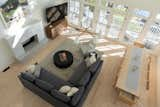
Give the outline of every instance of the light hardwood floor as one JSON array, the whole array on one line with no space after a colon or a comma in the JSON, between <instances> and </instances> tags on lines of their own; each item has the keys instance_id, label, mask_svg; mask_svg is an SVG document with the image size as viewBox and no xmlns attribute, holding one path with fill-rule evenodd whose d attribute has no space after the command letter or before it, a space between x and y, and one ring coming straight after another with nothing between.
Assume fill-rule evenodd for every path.
<instances>
[{"instance_id":1,"label":"light hardwood floor","mask_svg":"<svg viewBox=\"0 0 160 107\"><path fill-rule=\"evenodd\" d=\"M20 82L17 77L20 72L24 71L29 64L34 64L35 62L39 62L45 58L49 53L55 49L58 45L63 44L63 42L67 37L60 36L55 39L56 40L51 40L40 50L32 56L28 58L27 58L22 62L18 62L12 65L10 69L6 72L2 73L0 73L0 99L1 97L0 103L0 107L52 107L52 105L51 105L30 91L28 89L24 88ZM122 102L118 99L116 90L114 89L113 85L115 78L116 73L119 69L124 57L123 56L123 52L127 49L129 49L127 47L119 44L110 42L104 39L104 40L97 44L97 49L98 49L104 52L103 58L104 62L102 69L102 70L96 81L87 98L84 104L84 107L132 107ZM155 104L155 88L154 83L155 85L155 78L154 80L155 73L153 73L152 80L153 87L151 87L151 91L146 91L140 94L144 95L142 97L137 104L133 105L133 107L156 107ZM118 46L123 46L121 47ZM113 47L118 47L116 48Z\"/></svg>"}]
</instances>

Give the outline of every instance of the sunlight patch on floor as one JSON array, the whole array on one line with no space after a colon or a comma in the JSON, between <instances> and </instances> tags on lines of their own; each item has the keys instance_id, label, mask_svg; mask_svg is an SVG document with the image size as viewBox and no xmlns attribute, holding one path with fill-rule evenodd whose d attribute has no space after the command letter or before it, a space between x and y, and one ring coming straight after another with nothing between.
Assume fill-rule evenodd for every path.
<instances>
[{"instance_id":1,"label":"sunlight patch on floor","mask_svg":"<svg viewBox=\"0 0 160 107\"><path fill-rule=\"evenodd\" d=\"M104 54L103 53L102 58L105 58L110 57L108 55Z\"/></svg>"},{"instance_id":2,"label":"sunlight patch on floor","mask_svg":"<svg viewBox=\"0 0 160 107\"><path fill-rule=\"evenodd\" d=\"M118 56L123 57L125 53L125 51L121 51L123 52L117 52L109 54L109 56Z\"/></svg>"},{"instance_id":3,"label":"sunlight patch on floor","mask_svg":"<svg viewBox=\"0 0 160 107\"><path fill-rule=\"evenodd\" d=\"M100 51L104 51L102 52L106 51L113 50L121 49L125 49L125 46L119 45L108 45L104 46L97 46L96 49Z\"/></svg>"},{"instance_id":4,"label":"sunlight patch on floor","mask_svg":"<svg viewBox=\"0 0 160 107\"><path fill-rule=\"evenodd\" d=\"M110 42L108 40L104 39L97 39L96 43L105 43Z\"/></svg>"}]
</instances>

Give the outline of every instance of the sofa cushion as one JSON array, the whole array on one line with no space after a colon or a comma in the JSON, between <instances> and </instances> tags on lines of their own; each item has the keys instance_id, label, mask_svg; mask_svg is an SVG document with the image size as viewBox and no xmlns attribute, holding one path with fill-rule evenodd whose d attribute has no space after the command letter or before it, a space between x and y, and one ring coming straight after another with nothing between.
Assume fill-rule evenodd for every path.
<instances>
[{"instance_id":1,"label":"sofa cushion","mask_svg":"<svg viewBox=\"0 0 160 107\"><path fill-rule=\"evenodd\" d=\"M74 70L74 72L71 77L70 76L69 82L75 85L78 85L78 82L86 71L87 71L87 67L85 61L82 61Z\"/></svg>"},{"instance_id":2,"label":"sofa cushion","mask_svg":"<svg viewBox=\"0 0 160 107\"><path fill-rule=\"evenodd\" d=\"M91 65L88 70L89 72L90 70L91 74L94 74L97 70L101 61L99 57L96 62Z\"/></svg>"},{"instance_id":3,"label":"sofa cushion","mask_svg":"<svg viewBox=\"0 0 160 107\"><path fill-rule=\"evenodd\" d=\"M31 82L34 82L36 78L35 76L27 72L22 72L21 74L22 78L27 80Z\"/></svg>"},{"instance_id":4,"label":"sofa cushion","mask_svg":"<svg viewBox=\"0 0 160 107\"><path fill-rule=\"evenodd\" d=\"M73 96L71 100L71 104L72 106L76 106L80 100L84 93L84 89L86 89L84 87L80 87L78 92Z\"/></svg>"},{"instance_id":5,"label":"sofa cushion","mask_svg":"<svg viewBox=\"0 0 160 107\"><path fill-rule=\"evenodd\" d=\"M88 70L82 77L78 83L78 85L82 86L86 86L88 83L91 77L91 74Z\"/></svg>"},{"instance_id":6,"label":"sofa cushion","mask_svg":"<svg viewBox=\"0 0 160 107\"><path fill-rule=\"evenodd\" d=\"M66 95L62 93L57 90L54 89L52 90L51 91L52 96L64 102L68 102L72 99Z\"/></svg>"},{"instance_id":7,"label":"sofa cushion","mask_svg":"<svg viewBox=\"0 0 160 107\"><path fill-rule=\"evenodd\" d=\"M58 90L62 87L61 86L67 85L72 86L71 84L67 82L55 75L51 73L43 68L42 67L40 74L39 79L47 82L48 83L52 84L53 86L54 84L54 88Z\"/></svg>"},{"instance_id":8,"label":"sofa cushion","mask_svg":"<svg viewBox=\"0 0 160 107\"><path fill-rule=\"evenodd\" d=\"M49 92L55 87L52 85L51 84L39 79L36 79L35 82L36 85L42 89L48 92Z\"/></svg>"}]
</instances>

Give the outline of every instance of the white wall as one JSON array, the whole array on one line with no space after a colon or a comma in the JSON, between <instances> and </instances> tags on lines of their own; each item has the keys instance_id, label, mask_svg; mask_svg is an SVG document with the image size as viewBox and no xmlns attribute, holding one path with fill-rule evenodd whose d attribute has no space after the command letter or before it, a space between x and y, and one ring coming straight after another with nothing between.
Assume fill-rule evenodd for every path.
<instances>
[{"instance_id":1,"label":"white wall","mask_svg":"<svg viewBox=\"0 0 160 107\"><path fill-rule=\"evenodd\" d=\"M11 52L9 47L7 43L2 37L3 37L3 33L5 29L5 27L4 27L2 22L0 19L0 73L2 71L12 63L13 63L15 59L14 58L12 52Z\"/></svg>"},{"instance_id":2,"label":"white wall","mask_svg":"<svg viewBox=\"0 0 160 107\"><path fill-rule=\"evenodd\" d=\"M7 43L4 39L1 38L0 41L0 73L2 71L12 63L13 63L15 59L14 58L12 52L11 52Z\"/></svg>"}]
</instances>

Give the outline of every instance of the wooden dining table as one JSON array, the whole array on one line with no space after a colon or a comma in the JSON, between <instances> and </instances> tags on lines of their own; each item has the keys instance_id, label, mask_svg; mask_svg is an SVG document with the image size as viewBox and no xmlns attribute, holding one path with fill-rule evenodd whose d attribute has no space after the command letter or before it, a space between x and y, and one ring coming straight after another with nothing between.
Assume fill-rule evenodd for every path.
<instances>
[{"instance_id":1,"label":"wooden dining table","mask_svg":"<svg viewBox=\"0 0 160 107\"><path fill-rule=\"evenodd\" d=\"M139 98L140 96L141 80L143 69L143 60L144 49L133 46L134 47L129 48L127 52L123 62L120 69L118 76L117 82L116 82L115 86L121 93L121 91L127 93L125 94L130 95L134 97L135 98Z\"/></svg>"}]
</instances>

